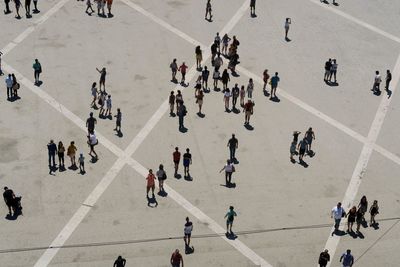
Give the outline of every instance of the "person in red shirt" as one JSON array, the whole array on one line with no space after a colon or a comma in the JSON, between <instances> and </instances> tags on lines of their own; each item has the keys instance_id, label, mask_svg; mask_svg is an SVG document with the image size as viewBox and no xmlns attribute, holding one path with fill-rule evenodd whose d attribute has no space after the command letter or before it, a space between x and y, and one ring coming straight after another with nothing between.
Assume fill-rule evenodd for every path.
<instances>
[{"instance_id":1,"label":"person in red shirt","mask_svg":"<svg viewBox=\"0 0 400 267\"><path fill-rule=\"evenodd\" d=\"M183 258L178 249L176 249L175 252L173 252L171 256L170 262L172 266L173 267L179 267L181 266L180 264L182 263L182 267L184 267L184 265Z\"/></svg>"},{"instance_id":2,"label":"person in red shirt","mask_svg":"<svg viewBox=\"0 0 400 267\"><path fill-rule=\"evenodd\" d=\"M147 181L147 194L146 192L147 198L149 198L148 194L151 188L152 192L152 196L153 198L155 197L154 193L155 187L155 180L156 178L154 174L153 173L152 169L149 169L149 173L146 179Z\"/></svg>"},{"instance_id":3,"label":"person in red shirt","mask_svg":"<svg viewBox=\"0 0 400 267\"><path fill-rule=\"evenodd\" d=\"M188 68L189 67L185 65L185 62L183 62L181 66L178 69L178 71L180 71L182 76L181 83L182 84L186 83L185 82L185 76Z\"/></svg>"},{"instance_id":4,"label":"person in red shirt","mask_svg":"<svg viewBox=\"0 0 400 267\"><path fill-rule=\"evenodd\" d=\"M251 100L247 100L249 101L244 105L244 109L243 110L245 113L245 125L248 125L249 123L250 117L253 113L253 110L254 104Z\"/></svg>"},{"instance_id":5,"label":"person in red shirt","mask_svg":"<svg viewBox=\"0 0 400 267\"><path fill-rule=\"evenodd\" d=\"M177 177L178 173L177 175L180 160L181 156L181 152L180 154L179 149L178 147L175 147L175 151L173 153L173 159L175 171L174 173L174 177Z\"/></svg>"}]
</instances>

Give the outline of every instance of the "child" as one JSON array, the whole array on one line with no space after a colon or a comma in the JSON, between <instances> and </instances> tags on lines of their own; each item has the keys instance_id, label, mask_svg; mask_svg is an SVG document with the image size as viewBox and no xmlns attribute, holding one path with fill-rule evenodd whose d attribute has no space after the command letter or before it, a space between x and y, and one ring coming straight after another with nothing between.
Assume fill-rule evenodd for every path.
<instances>
[{"instance_id":1,"label":"child","mask_svg":"<svg viewBox=\"0 0 400 267\"><path fill-rule=\"evenodd\" d=\"M85 159L82 152L81 154L80 152L79 160L78 158L79 162L79 167L80 171L82 174L85 173L84 164L84 159Z\"/></svg>"},{"instance_id":2,"label":"child","mask_svg":"<svg viewBox=\"0 0 400 267\"><path fill-rule=\"evenodd\" d=\"M85 12L89 15L90 15L94 12L95 12L92 7L91 1L89 0L87 0L86 5L87 3L87 8ZM90 8L91 12L90 13L88 12Z\"/></svg>"}]
</instances>

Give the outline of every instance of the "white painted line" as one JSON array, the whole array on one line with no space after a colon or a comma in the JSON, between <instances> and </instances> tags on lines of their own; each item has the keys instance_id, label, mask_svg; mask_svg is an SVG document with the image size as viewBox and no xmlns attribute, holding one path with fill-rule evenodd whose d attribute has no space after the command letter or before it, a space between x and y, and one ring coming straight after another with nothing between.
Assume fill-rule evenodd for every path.
<instances>
[{"instance_id":1,"label":"white painted line","mask_svg":"<svg viewBox=\"0 0 400 267\"><path fill-rule=\"evenodd\" d=\"M315 4L342 17L343 17L363 27L383 36L394 41L398 43L400 43L400 38L389 33L374 26L367 23L348 14L330 5L325 4L315 0L309 0L310 2Z\"/></svg>"},{"instance_id":2,"label":"white painted line","mask_svg":"<svg viewBox=\"0 0 400 267\"><path fill-rule=\"evenodd\" d=\"M354 170L350 181L343 200L342 204L346 211L352 206L356 196L364 175L376 141L380 132L392 98L383 97L372 124L367 138L367 141L364 145ZM332 259L335 254L335 252L340 240L340 236L335 235L333 236L329 235L325 248L328 249ZM392 89L393 94L397 87L400 79L400 55L399 55L396 62L393 72ZM333 233L333 227L330 232ZM329 263L328 267L331 265Z\"/></svg>"},{"instance_id":3,"label":"white painted line","mask_svg":"<svg viewBox=\"0 0 400 267\"><path fill-rule=\"evenodd\" d=\"M29 27L19 35L11 42L8 44L1 50L3 53L5 55L11 51L13 49L25 39L40 25L46 21L60 9L70 0L60 0L60 1L35 21L32 26Z\"/></svg>"}]
</instances>

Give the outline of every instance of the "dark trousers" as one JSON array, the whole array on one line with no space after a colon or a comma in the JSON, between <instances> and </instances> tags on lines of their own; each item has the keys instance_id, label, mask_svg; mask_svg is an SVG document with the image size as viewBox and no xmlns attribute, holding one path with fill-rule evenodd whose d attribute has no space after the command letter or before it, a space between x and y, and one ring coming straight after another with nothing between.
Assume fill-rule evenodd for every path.
<instances>
[{"instance_id":1,"label":"dark trousers","mask_svg":"<svg viewBox=\"0 0 400 267\"><path fill-rule=\"evenodd\" d=\"M10 13L11 11L9 7L9 4L10 0L5 0L5 5L6 7L5 11L6 13Z\"/></svg>"},{"instance_id":2,"label":"dark trousers","mask_svg":"<svg viewBox=\"0 0 400 267\"><path fill-rule=\"evenodd\" d=\"M388 90L389 90L389 85L391 81L390 80L386 80L385 89Z\"/></svg>"},{"instance_id":3,"label":"dark trousers","mask_svg":"<svg viewBox=\"0 0 400 267\"><path fill-rule=\"evenodd\" d=\"M64 166L64 153L58 153L59 163L60 166Z\"/></svg>"},{"instance_id":4,"label":"dark trousers","mask_svg":"<svg viewBox=\"0 0 400 267\"><path fill-rule=\"evenodd\" d=\"M50 153L48 154L49 158L48 160L49 162L49 166L55 166L56 165L55 162L55 153L53 154L54 153ZM51 161L53 164L54 165L51 165Z\"/></svg>"},{"instance_id":5,"label":"dark trousers","mask_svg":"<svg viewBox=\"0 0 400 267\"><path fill-rule=\"evenodd\" d=\"M231 184L232 172L225 172L226 184L227 185Z\"/></svg>"},{"instance_id":6,"label":"dark trousers","mask_svg":"<svg viewBox=\"0 0 400 267\"><path fill-rule=\"evenodd\" d=\"M39 72L39 70L35 70L34 73L35 82L36 84L39 83L40 70Z\"/></svg>"},{"instance_id":7,"label":"dark trousers","mask_svg":"<svg viewBox=\"0 0 400 267\"><path fill-rule=\"evenodd\" d=\"M235 153L236 149L235 147L231 147L229 148L230 152L230 158L232 161L235 157Z\"/></svg>"},{"instance_id":8,"label":"dark trousers","mask_svg":"<svg viewBox=\"0 0 400 267\"><path fill-rule=\"evenodd\" d=\"M235 108L237 101L237 97L232 97L232 104L234 108Z\"/></svg>"},{"instance_id":9,"label":"dark trousers","mask_svg":"<svg viewBox=\"0 0 400 267\"><path fill-rule=\"evenodd\" d=\"M178 116L179 120L179 129L183 128L184 126L184 116Z\"/></svg>"},{"instance_id":10,"label":"dark trousers","mask_svg":"<svg viewBox=\"0 0 400 267\"><path fill-rule=\"evenodd\" d=\"M7 97L8 99L12 97L13 97L13 92L12 87L7 87Z\"/></svg>"}]
</instances>

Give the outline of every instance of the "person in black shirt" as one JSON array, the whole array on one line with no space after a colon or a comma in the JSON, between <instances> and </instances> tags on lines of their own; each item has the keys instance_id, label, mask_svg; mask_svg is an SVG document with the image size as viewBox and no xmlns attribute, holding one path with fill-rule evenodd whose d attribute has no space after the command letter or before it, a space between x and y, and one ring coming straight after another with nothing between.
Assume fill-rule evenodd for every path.
<instances>
[{"instance_id":1,"label":"person in black shirt","mask_svg":"<svg viewBox=\"0 0 400 267\"><path fill-rule=\"evenodd\" d=\"M330 256L327 249L324 250L324 251L320 253L319 261L318 262L320 267L326 267L328 263L330 260Z\"/></svg>"},{"instance_id":2,"label":"person in black shirt","mask_svg":"<svg viewBox=\"0 0 400 267\"><path fill-rule=\"evenodd\" d=\"M213 41L215 42L211 45L211 54L212 56L211 61L213 67L214 65L214 61L217 54L217 46L218 48L217 42Z\"/></svg>"},{"instance_id":3,"label":"person in black shirt","mask_svg":"<svg viewBox=\"0 0 400 267\"><path fill-rule=\"evenodd\" d=\"M230 139L229 140L227 146L229 147L230 153L230 159L232 162L235 158L235 152L238 147L238 141L235 137L235 134L232 134L232 138Z\"/></svg>"},{"instance_id":4,"label":"person in black shirt","mask_svg":"<svg viewBox=\"0 0 400 267\"><path fill-rule=\"evenodd\" d=\"M53 140L50 140L50 142L47 146L48 150L48 157L49 165L50 167L54 167L56 166L55 161L55 156L57 152L57 147ZM53 164L52 166L51 164L51 160Z\"/></svg>"},{"instance_id":5,"label":"person in black shirt","mask_svg":"<svg viewBox=\"0 0 400 267\"><path fill-rule=\"evenodd\" d=\"M88 132L89 134L94 132L95 126L96 123L97 125L97 121L96 118L93 117L93 112L90 112L90 117L88 118L86 122L86 126L88 130Z\"/></svg>"},{"instance_id":6,"label":"person in black shirt","mask_svg":"<svg viewBox=\"0 0 400 267\"><path fill-rule=\"evenodd\" d=\"M203 71L202 72L202 86L205 91L208 91L208 86L209 70L208 71L207 66L205 66Z\"/></svg>"},{"instance_id":7,"label":"person in black shirt","mask_svg":"<svg viewBox=\"0 0 400 267\"><path fill-rule=\"evenodd\" d=\"M390 71L391 70L387 70L386 78L385 81L386 81L385 88L386 91L389 91L389 85L392 79L392 75Z\"/></svg>"},{"instance_id":8,"label":"person in black shirt","mask_svg":"<svg viewBox=\"0 0 400 267\"><path fill-rule=\"evenodd\" d=\"M96 69L100 74L99 86L99 90L101 91L101 87L103 86L103 90L105 91L105 87L106 73L107 75L106 69L104 66L100 71L97 67Z\"/></svg>"},{"instance_id":9,"label":"person in black shirt","mask_svg":"<svg viewBox=\"0 0 400 267\"><path fill-rule=\"evenodd\" d=\"M117 111L117 115L113 116L116 117L116 126L114 130L118 132L116 133L121 133L121 126L122 114L120 110L120 108L118 108Z\"/></svg>"},{"instance_id":10,"label":"person in black shirt","mask_svg":"<svg viewBox=\"0 0 400 267\"><path fill-rule=\"evenodd\" d=\"M4 187L3 197L6 204L9 210L9 215L12 216L12 212L11 209L14 203L14 200L15 196L12 190L7 187Z\"/></svg>"},{"instance_id":11,"label":"person in black shirt","mask_svg":"<svg viewBox=\"0 0 400 267\"><path fill-rule=\"evenodd\" d=\"M126 263L126 261L123 257L122 259L122 256L118 256L117 260L115 260L113 267L124 267Z\"/></svg>"},{"instance_id":12,"label":"person in black shirt","mask_svg":"<svg viewBox=\"0 0 400 267\"><path fill-rule=\"evenodd\" d=\"M234 87L232 89L232 110L235 110L236 108L236 106L237 100L240 94L240 90L237 83L236 83Z\"/></svg>"},{"instance_id":13,"label":"person in black shirt","mask_svg":"<svg viewBox=\"0 0 400 267\"><path fill-rule=\"evenodd\" d=\"M332 66L332 62L330 61L332 61L329 57L329 59L325 64L325 69L324 80L325 82L329 79L331 66Z\"/></svg>"},{"instance_id":14,"label":"person in black shirt","mask_svg":"<svg viewBox=\"0 0 400 267\"><path fill-rule=\"evenodd\" d=\"M192 163L192 154L191 156L190 151L188 147L186 150L186 152L183 156L184 175L184 177L190 177L189 169L189 165L193 164Z\"/></svg>"}]
</instances>

